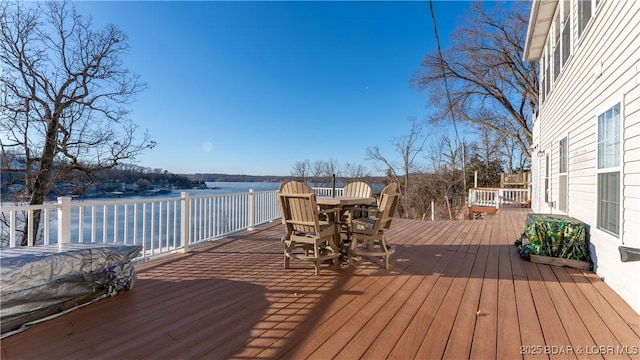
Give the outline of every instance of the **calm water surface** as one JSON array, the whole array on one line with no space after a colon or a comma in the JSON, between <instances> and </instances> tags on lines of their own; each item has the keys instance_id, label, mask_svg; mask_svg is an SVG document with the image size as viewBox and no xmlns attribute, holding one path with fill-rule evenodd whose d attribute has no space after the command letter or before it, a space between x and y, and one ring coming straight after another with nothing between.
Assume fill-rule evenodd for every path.
<instances>
[{"instance_id":1,"label":"calm water surface","mask_svg":"<svg viewBox=\"0 0 640 360\"><path fill-rule=\"evenodd\" d=\"M245 193L252 189L255 191L261 191L278 190L280 186L280 182L206 182L207 186L212 189L208 189L188 190L190 194L196 195L215 194L241 193Z\"/></svg>"}]
</instances>

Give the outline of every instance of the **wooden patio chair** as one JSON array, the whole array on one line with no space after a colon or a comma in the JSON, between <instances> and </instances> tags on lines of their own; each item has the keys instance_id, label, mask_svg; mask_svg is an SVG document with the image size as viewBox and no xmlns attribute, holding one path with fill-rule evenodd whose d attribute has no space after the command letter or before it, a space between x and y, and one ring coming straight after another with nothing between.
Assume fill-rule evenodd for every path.
<instances>
[{"instance_id":1,"label":"wooden patio chair","mask_svg":"<svg viewBox=\"0 0 640 360\"><path fill-rule=\"evenodd\" d=\"M327 219L334 219L338 216L339 208L319 210L316 201L316 196L313 190L303 183L290 181L282 184L279 191L278 196L282 217L282 222L285 228L286 233L283 237L284 245L284 267L288 270L291 258L309 261L315 263L315 274L318 275L321 264L327 260L333 260L333 265L338 265L338 249L334 241L335 237L339 236L339 228L336 223L320 220L320 215L334 213L332 217L328 215Z\"/></svg>"},{"instance_id":2,"label":"wooden patio chair","mask_svg":"<svg viewBox=\"0 0 640 360\"><path fill-rule=\"evenodd\" d=\"M352 182L344 186L343 191L343 197L357 197L366 198L371 197L372 191L371 187L367 184L363 182ZM359 217L363 215L363 213L357 209L364 206L354 206L352 207L343 209L342 220L343 227L347 227L351 219L355 217ZM348 232L348 228L344 228L345 231Z\"/></svg>"},{"instance_id":3,"label":"wooden patio chair","mask_svg":"<svg viewBox=\"0 0 640 360\"><path fill-rule=\"evenodd\" d=\"M350 228L351 236L351 241L348 258L349 264L352 264L355 257L381 257L384 261L385 269L389 269L389 261L390 257L396 250L388 245L384 232L390 228L392 219L397 207L399 196L397 192L387 193L381 194L380 205L373 216L365 217L352 220Z\"/></svg>"},{"instance_id":4,"label":"wooden patio chair","mask_svg":"<svg viewBox=\"0 0 640 360\"><path fill-rule=\"evenodd\" d=\"M392 182L386 186L381 190L380 194L377 198L377 208L376 206L372 206L368 208L367 213L366 215L370 217L375 217L377 212L378 212L380 207L382 196L382 195L387 194L397 194L399 195L397 190L398 186L398 182ZM395 210L394 208L394 212L395 214Z\"/></svg>"}]
</instances>

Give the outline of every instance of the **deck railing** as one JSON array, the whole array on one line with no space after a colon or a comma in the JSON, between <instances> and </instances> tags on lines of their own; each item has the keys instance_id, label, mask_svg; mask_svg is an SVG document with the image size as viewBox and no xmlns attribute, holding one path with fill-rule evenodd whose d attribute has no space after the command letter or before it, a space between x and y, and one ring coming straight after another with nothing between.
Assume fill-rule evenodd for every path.
<instances>
[{"instance_id":1,"label":"deck railing","mask_svg":"<svg viewBox=\"0 0 640 360\"><path fill-rule=\"evenodd\" d=\"M473 188L469 190L469 206L495 207L497 209L503 206L520 206L530 199L529 189L517 189L495 188Z\"/></svg>"},{"instance_id":2,"label":"deck railing","mask_svg":"<svg viewBox=\"0 0 640 360\"><path fill-rule=\"evenodd\" d=\"M333 196L333 193L335 189L335 196L342 196L343 194L343 188L338 188L332 189L334 188L317 187L313 188L318 196Z\"/></svg>"},{"instance_id":3,"label":"deck railing","mask_svg":"<svg viewBox=\"0 0 640 360\"><path fill-rule=\"evenodd\" d=\"M37 231L27 230L26 235L28 245L48 245L60 243L83 243L134 244L142 246L140 258L144 259L178 251L188 251L189 247L206 241L210 241L278 219L281 215L277 199L277 190L265 191L250 191L246 193L203 195L192 195L183 191L179 197L105 200L73 200L69 197L60 197L57 202L35 205L1 206L0 241L2 247L19 247L24 231L25 220L32 225L36 216L40 216L40 225ZM314 188L319 196L331 196L333 188ZM336 197L341 194L342 189L336 189Z\"/></svg>"}]
</instances>

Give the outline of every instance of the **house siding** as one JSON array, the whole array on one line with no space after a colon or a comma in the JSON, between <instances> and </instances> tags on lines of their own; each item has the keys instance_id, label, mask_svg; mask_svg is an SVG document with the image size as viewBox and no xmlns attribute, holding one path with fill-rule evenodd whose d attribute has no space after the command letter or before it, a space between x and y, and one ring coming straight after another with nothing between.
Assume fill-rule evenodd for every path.
<instances>
[{"instance_id":1,"label":"house siding","mask_svg":"<svg viewBox=\"0 0 640 360\"><path fill-rule=\"evenodd\" d=\"M623 182L624 186L624 219L623 227L625 235L624 240L624 245L633 247L640 248L640 205L640 59L637 59L635 67L635 76L633 88L625 95L626 102L625 111L624 153L624 178ZM640 46L635 50L640 52ZM636 36L636 42L640 41Z\"/></svg>"},{"instance_id":2,"label":"house siding","mask_svg":"<svg viewBox=\"0 0 640 360\"><path fill-rule=\"evenodd\" d=\"M628 275L632 273L640 273L640 262L621 263L618 246L640 247L640 1L601 1L580 39L577 39L576 2L572 0L572 50L570 57L541 107L536 123L540 132L534 132L534 146L551 154L551 199L557 206L559 194L558 160L559 141L566 135L568 139L568 198L566 214L589 224L595 271L638 312L640 312L640 288ZM620 236L615 237L596 228L597 209L596 166L597 116L617 103L621 104L623 151L621 169L622 218ZM549 213L562 213L557 208L548 206L544 201L544 157L540 158L532 160L534 188L533 211Z\"/></svg>"}]
</instances>

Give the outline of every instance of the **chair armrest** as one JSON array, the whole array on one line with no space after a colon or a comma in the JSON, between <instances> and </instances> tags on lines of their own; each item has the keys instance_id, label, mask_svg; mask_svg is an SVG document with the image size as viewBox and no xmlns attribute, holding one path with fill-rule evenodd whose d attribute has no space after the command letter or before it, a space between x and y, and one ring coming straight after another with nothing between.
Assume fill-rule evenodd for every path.
<instances>
[{"instance_id":1,"label":"chair armrest","mask_svg":"<svg viewBox=\"0 0 640 360\"><path fill-rule=\"evenodd\" d=\"M369 217L373 216L374 217L378 215L381 211L376 207L369 207L365 208L359 208L358 210L366 216Z\"/></svg>"},{"instance_id":2,"label":"chair armrest","mask_svg":"<svg viewBox=\"0 0 640 360\"><path fill-rule=\"evenodd\" d=\"M323 214L336 213L340 211L341 209L337 207L335 208L330 208L319 210L316 212L319 214Z\"/></svg>"}]
</instances>

